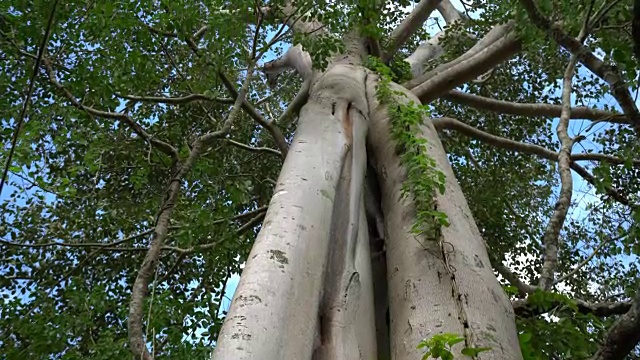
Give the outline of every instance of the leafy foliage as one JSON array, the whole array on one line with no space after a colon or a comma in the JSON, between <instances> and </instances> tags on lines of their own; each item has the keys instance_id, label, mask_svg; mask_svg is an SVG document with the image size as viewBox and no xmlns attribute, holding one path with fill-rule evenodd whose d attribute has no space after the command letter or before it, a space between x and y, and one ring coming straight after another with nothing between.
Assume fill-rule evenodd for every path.
<instances>
[{"instance_id":1,"label":"leafy foliage","mask_svg":"<svg viewBox=\"0 0 640 360\"><path fill-rule=\"evenodd\" d=\"M441 333L433 336L420 342L417 347L419 349L425 348L426 352L421 359L425 360L430 358L446 360L453 360L454 358L452 351L452 347L456 344L463 342L464 338L458 335L450 333ZM490 350L490 348L482 348L466 347L461 350L461 354L470 357L475 358L479 353Z\"/></svg>"},{"instance_id":2,"label":"leafy foliage","mask_svg":"<svg viewBox=\"0 0 640 360\"><path fill-rule=\"evenodd\" d=\"M140 139L121 121L96 117L70 106L69 101L51 86L46 73L40 70L30 115L21 132L11 170L10 187L2 193L0 225L1 271L0 352L9 359L21 357L40 359L58 356L70 359L108 359L129 357L126 322L130 288L148 246L149 235L172 173L170 158ZM87 105L103 111L122 111L128 104L130 116L156 137L175 146L183 158L193 137L218 128L229 110L228 103L194 102L179 107L151 102L128 102L121 95L178 97L191 93L205 93L212 98L229 96L216 75L216 66L225 67L234 85L243 77L239 69L247 62L243 44L250 42L252 33L226 27L225 23L247 24L253 20L242 12L223 14L203 10L205 5L194 2L99 2L62 1L56 13L57 26L46 52L56 58L55 74L68 91ZM233 218L268 204L281 159L272 155L260 156L222 141L202 157L182 184L184 189L172 220L168 246L193 252L164 250L151 298L144 311L152 314L147 331L159 358L206 358L222 323L224 287L231 274L238 273L259 227L257 223L240 233L236 231L253 217ZM1 138L3 164L26 79L34 61L22 53L31 53L41 36L39 26L51 8L49 1L26 2L2 2L0 83L4 92L0 106ZM274 144L250 118L242 117L233 130L233 140L259 147ZM199 44L206 50L213 62L195 57L184 40L206 23L215 31L205 33ZM278 109L295 94L285 91L279 99L270 101L271 108ZM254 85L248 99L255 102L266 90L262 84ZM234 7L243 10L254 3L234 2ZM149 26L174 35L167 37L149 30ZM30 246L7 246L8 242Z\"/></svg>"}]
</instances>

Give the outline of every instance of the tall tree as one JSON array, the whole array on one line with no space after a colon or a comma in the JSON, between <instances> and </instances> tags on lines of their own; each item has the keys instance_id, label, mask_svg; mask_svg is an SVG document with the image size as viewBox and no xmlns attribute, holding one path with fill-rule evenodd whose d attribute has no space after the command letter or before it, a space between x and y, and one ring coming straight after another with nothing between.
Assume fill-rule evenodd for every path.
<instances>
[{"instance_id":1,"label":"tall tree","mask_svg":"<svg viewBox=\"0 0 640 360\"><path fill-rule=\"evenodd\" d=\"M637 279L640 115L636 102L638 62L634 55L633 1L521 0L452 4L450 0L325 2L321 1L43 1L0 3L0 101L2 180L0 231L0 290L4 299L0 314L0 352L9 359L110 359L132 356L138 359L416 359L421 358L530 359L631 359L640 356L640 284ZM222 304L231 276L242 273L227 314ZM447 24L435 32L429 30L435 14Z\"/></svg>"}]
</instances>

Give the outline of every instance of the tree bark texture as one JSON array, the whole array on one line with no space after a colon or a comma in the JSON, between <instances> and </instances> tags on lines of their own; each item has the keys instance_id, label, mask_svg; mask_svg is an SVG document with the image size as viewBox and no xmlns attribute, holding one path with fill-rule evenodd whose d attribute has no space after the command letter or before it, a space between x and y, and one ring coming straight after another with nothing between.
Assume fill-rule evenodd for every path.
<instances>
[{"instance_id":1,"label":"tree bark texture","mask_svg":"<svg viewBox=\"0 0 640 360\"><path fill-rule=\"evenodd\" d=\"M212 359L388 359L420 359L423 351L415 348L422 339L445 332L462 335L468 326L472 335L469 346L489 346L493 350L480 353L479 359L521 359L511 305L494 276L484 244L434 128L430 122L423 127L421 136L428 140L428 152L447 176L445 195L435 197L439 209L448 215L451 225L442 229L443 242L450 248L449 264L445 265L441 248L434 239L418 238L409 231L415 220L415 207L410 199L400 200L400 190L406 175L390 135L386 107L376 102L377 77L348 56L338 58L324 73L313 78L308 101L301 111L298 128L283 168L263 226L248 259ZM368 162L374 165L383 219L373 219L365 209L364 180ZM403 91L407 100L420 101L408 90L393 83L393 90ZM456 285L460 295L451 290Z\"/></svg>"}]
</instances>

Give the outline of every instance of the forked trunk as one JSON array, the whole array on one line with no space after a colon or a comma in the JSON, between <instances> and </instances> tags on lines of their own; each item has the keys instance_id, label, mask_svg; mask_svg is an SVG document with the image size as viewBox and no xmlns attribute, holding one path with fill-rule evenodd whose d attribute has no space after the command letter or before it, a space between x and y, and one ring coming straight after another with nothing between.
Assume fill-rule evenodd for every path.
<instances>
[{"instance_id":1,"label":"forked trunk","mask_svg":"<svg viewBox=\"0 0 640 360\"><path fill-rule=\"evenodd\" d=\"M315 79L307 103L301 110L298 127L262 228L248 259L213 355L214 360L269 359L384 359L390 354L392 359L420 359L422 351L415 348L420 340L445 332L467 335L471 347L489 346L493 350L481 353L481 359L520 359L520 353L511 306L493 274L484 245L434 129L430 124L423 127L423 135L429 142L429 152L447 176L446 194L437 198L438 208L449 216L451 226L442 230L445 244L451 247L447 273L437 240L417 237L409 232L415 220L415 209L410 200L400 200L400 189L405 173L390 137L386 112L375 100L376 77L347 56L343 57ZM380 188L385 234L374 233L381 225L364 211L364 181L368 154L375 167ZM384 235L386 246L386 255L374 240ZM388 309L390 324L383 320Z\"/></svg>"}]
</instances>

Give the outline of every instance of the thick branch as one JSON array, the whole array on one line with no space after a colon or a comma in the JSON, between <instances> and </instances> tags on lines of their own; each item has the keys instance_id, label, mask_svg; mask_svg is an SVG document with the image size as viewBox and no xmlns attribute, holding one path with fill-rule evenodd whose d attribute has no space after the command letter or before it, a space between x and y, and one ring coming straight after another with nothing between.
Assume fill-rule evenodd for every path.
<instances>
[{"instance_id":1,"label":"thick branch","mask_svg":"<svg viewBox=\"0 0 640 360\"><path fill-rule=\"evenodd\" d=\"M463 12L459 11L449 0L443 0L437 7L438 12L442 15L445 20L446 24L451 24L457 21L464 21L468 20L467 15Z\"/></svg>"},{"instance_id":2,"label":"thick branch","mask_svg":"<svg viewBox=\"0 0 640 360\"><path fill-rule=\"evenodd\" d=\"M501 38L490 45L463 60L453 60L457 63L453 65L449 63L441 65L433 71L425 75L426 81L410 90L419 98L422 103L429 103L441 95L468 81L472 80L510 58L520 50L520 44L514 32L510 31ZM468 51L472 52L473 48Z\"/></svg>"},{"instance_id":3,"label":"thick branch","mask_svg":"<svg viewBox=\"0 0 640 360\"><path fill-rule=\"evenodd\" d=\"M447 29L444 29L428 40L423 42L416 48L412 54L404 60L411 65L411 71L414 78L418 78L423 74L425 63L439 57L443 54L444 50L440 42L446 33ZM449 0L442 0L437 7L437 9L444 18L447 24L450 25L457 21L465 21L469 19L454 7Z\"/></svg>"},{"instance_id":4,"label":"thick branch","mask_svg":"<svg viewBox=\"0 0 640 360\"><path fill-rule=\"evenodd\" d=\"M640 135L640 114L633 98L627 86L617 70L613 67L605 63L597 57L586 47L582 43L565 32L559 23L554 23L543 15L532 0L520 0L527 12L531 20L537 27L546 32L560 45L568 51L577 56L579 61L595 74L606 82L611 89L613 95L630 122L633 124L636 133Z\"/></svg>"},{"instance_id":5,"label":"thick branch","mask_svg":"<svg viewBox=\"0 0 640 360\"><path fill-rule=\"evenodd\" d=\"M568 128L571 109L571 95L573 74L577 63L577 57L573 55L565 71L563 79L562 102L562 107L560 119L556 131L561 144L560 150L558 153L558 171L561 181L561 186L558 198L552 215L549 220L543 236L542 243L544 246L544 259L539 281L539 286L542 290L547 291L553 286L555 271L557 264L559 236L571 204L571 200L573 189L573 181L570 168L571 160L571 151L575 141L568 136Z\"/></svg>"},{"instance_id":6,"label":"thick branch","mask_svg":"<svg viewBox=\"0 0 640 360\"><path fill-rule=\"evenodd\" d=\"M489 32L464 54L453 60L447 63L440 65L435 69L425 74L416 77L403 85L408 89L412 89L424 83L428 80L445 71L471 58L498 41L502 39L512 31L514 26L513 21L508 23L499 25L492 28ZM426 61L426 59L421 59L422 61Z\"/></svg>"},{"instance_id":7,"label":"thick branch","mask_svg":"<svg viewBox=\"0 0 640 360\"><path fill-rule=\"evenodd\" d=\"M635 297L631 306L627 313L621 316L611 327L606 334L604 342L600 348L590 360L616 360L625 358L640 342L640 288L638 288Z\"/></svg>"},{"instance_id":8,"label":"thick branch","mask_svg":"<svg viewBox=\"0 0 640 360\"><path fill-rule=\"evenodd\" d=\"M497 147L501 148L539 156L539 157L553 161L558 161L558 153L538 145L524 143L487 133L453 118L444 117L431 120L437 129L451 129L473 138ZM625 159L609 155L596 153L575 153L571 155L571 161L604 161L613 164L622 164L627 163ZM640 160L633 160L633 165L640 166Z\"/></svg>"},{"instance_id":9,"label":"thick branch","mask_svg":"<svg viewBox=\"0 0 640 360\"><path fill-rule=\"evenodd\" d=\"M287 108L281 115L276 122L281 125L298 113L307 100L313 76L312 62L309 53L304 51L300 45L289 48L285 54L280 58L267 63L263 66L263 70L266 75L269 86L274 87L280 74L287 69L294 68L303 79L303 83L299 91Z\"/></svg>"},{"instance_id":10,"label":"thick branch","mask_svg":"<svg viewBox=\"0 0 640 360\"><path fill-rule=\"evenodd\" d=\"M506 101L493 99L467 93L457 90L453 90L441 97L455 103L473 107L477 109L486 110L506 114L533 117L560 117L562 106L542 103L517 103ZM623 124L630 124L624 115L612 113L602 110L585 107L575 107L571 109L571 119L587 119L597 121L605 121L610 123Z\"/></svg>"},{"instance_id":11,"label":"thick branch","mask_svg":"<svg viewBox=\"0 0 640 360\"><path fill-rule=\"evenodd\" d=\"M388 44L385 52L382 57L382 61L386 62L390 61L393 56L402 46L423 24L440 3L443 0L421 0L412 11L392 32L388 40Z\"/></svg>"},{"instance_id":12,"label":"thick branch","mask_svg":"<svg viewBox=\"0 0 640 360\"><path fill-rule=\"evenodd\" d=\"M241 105L245 100L253 73L254 62L250 62L247 72L247 76L238 94L231 110L221 129L201 136L196 140L186 160L182 163L175 162L176 167L161 208L157 217L151 244L146 254L133 285L129 310L128 328L131 351L135 357L144 360L152 360L153 356L148 351L142 329L143 305L149 288L149 284L156 270L159 259L167 237L172 213L177 201L181 188L181 183L184 178L191 170L201 155L211 144L214 140L226 136L240 111Z\"/></svg>"},{"instance_id":13,"label":"thick branch","mask_svg":"<svg viewBox=\"0 0 640 360\"><path fill-rule=\"evenodd\" d=\"M519 294L521 298L525 298L527 294L531 293L535 291L536 287L527 284L522 282L510 269L501 262L496 261L496 262L492 264L497 271L501 275L513 286L517 289Z\"/></svg>"},{"instance_id":14,"label":"thick branch","mask_svg":"<svg viewBox=\"0 0 640 360\"><path fill-rule=\"evenodd\" d=\"M327 31L324 24L314 19L303 21L304 14L305 10L299 8L293 5L291 1L287 1L287 2L283 9L284 23L293 29L294 32L308 36L316 36L327 33Z\"/></svg>"},{"instance_id":15,"label":"thick branch","mask_svg":"<svg viewBox=\"0 0 640 360\"><path fill-rule=\"evenodd\" d=\"M289 104L287 108L278 118L277 123L283 126L292 118L297 114L306 103L308 98L311 85L312 79L306 79L303 83L297 94L293 100Z\"/></svg>"},{"instance_id":16,"label":"thick branch","mask_svg":"<svg viewBox=\"0 0 640 360\"><path fill-rule=\"evenodd\" d=\"M439 32L432 38L420 44L412 54L405 59L411 67L411 72L414 78L420 77L423 73L424 69L424 65L427 61L438 58L444 53L444 49L440 42L445 34L445 30Z\"/></svg>"},{"instance_id":17,"label":"thick branch","mask_svg":"<svg viewBox=\"0 0 640 360\"><path fill-rule=\"evenodd\" d=\"M271 86L273 82L283 71L293 67L304 80L310 79L313 73L311 57L308 53L302 49L301 45L297 45L289 48L284 55L277 59L265 63L262 70L266 75Z\"/></svg>"}]
</instances>

